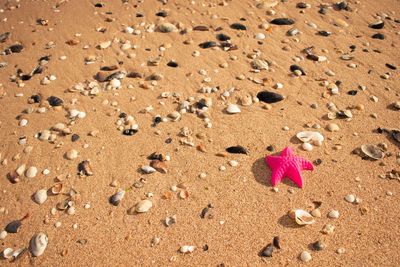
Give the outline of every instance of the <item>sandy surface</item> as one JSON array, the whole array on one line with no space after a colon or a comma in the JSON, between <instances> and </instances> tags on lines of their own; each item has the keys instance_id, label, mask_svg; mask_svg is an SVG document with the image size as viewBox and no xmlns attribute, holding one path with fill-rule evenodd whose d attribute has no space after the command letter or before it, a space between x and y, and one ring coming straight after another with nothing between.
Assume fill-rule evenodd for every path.
<instances>
[{"instance_id":1,"label":"sandy surface","mask_svg":"<svg viewBox=\"0 0 400 267\"><path fill-rule=\"evenodd\" d=\"M399 180L379 177L400 168L399 144L390 137L375 131L378 127L400 128L400 113L390 105L400 99L398 70L390 70L385 63L399 67L399 20L400 5L398 0L370 1L349 1L350 10L334 10L329 0L326 15L318 13L320 1L306 1L312 8L296 9L297 1L280 2L274 7L257 7L254 1L155 1L104 1L104 7L94 7L95 1L63 1L56 7L57 1L19 1L0 1L0 33L11 32L11 37L0 45L2 51L14 43L22 43L23 52L0 56L8 65L0 69L0 154L0 212L0 228L30 213L17 233L9 233L0 243L0 250L27 247L33 234L43 232L48 236L48 245L43 255L34 258L28 251L15 261L1 260L0 266L259 266L267 265L278 266L396 266L400 261ZM305 186L301 190L287 179L273 190L270 183L271 171L264 162L264 155L280 152L285 146L292 146L297 154L311 161L322 160L313 172L303 171ZM108 82L100 83L100 92L96 97L66 90L81 82L91 81L102 66L119 65L122 70L139 72L143 78L124 78L118 90L102 90ZM208 112L211 125L194 113L183 113L179 121L173 122L166 115L179 109L179 103L193 96L192 103L204 96L211 98L213 103ZM314 210L314 201L322 201L320 218L312 225L298 226L286 214L291 209ZM149 163L147 156L154 152L169 154L168 173L144 174L137 170ZM73 143L70 135L58 135L54 142L39 140L34 136L61 121L81 138ZM240 105L240 98L248 94L254 97L262 90L277 92L287 98L270 106L261 102L246 106ZM351 152L364 144L387 144L384 158L376 161L366 160ZM295 136L304 129L323 133L325 141L311 151L304 151ZM202 49L197 44L215 40L216 33L228 34L238 50ZM10 78L19 69L28 74L38 63L38 58L47 55L52 55L43 72L26 81L13 82ZM49 197L45 203L38 205L31 199L36 190L49 188L60 179L65 193ZM140 130L132 136L123 135L116 124L121 112L132 115ZM6 176L22 164L38 167L38 174L33 178L20 177L20 182L13 184ZM147 180L143 187L129 190L119 206L111 206L108 198L121 188L127 188L142 177ZM52 210L60 202L66 199L71 188L81 194L74 204L75 214ZM327 120L329 102L335 103L339 110L350 109L354 118ZM150 198L154 207L146 213L129 215L128 210L140 200ZM272 241L273 236L280 236L281 249L275 249L271 258L259 257L260 250ZM256 50L271 66L256 74L250 65ZM174 23L184 34L177 32L163 33L150 30L163 21ZM80 176L77 172L78 163L90 159L94 176ZM296 24L290 26L260 25L279 17L293 18ZM302 50L311 45L315 54L327 57L325 63L308 60ZM248 155L237 154L215 155L234 145L240 145L248 149ZM189 137L179 136L182 126L191 129L194 147L180 142ZM46 98L54 95L64 100L62 109L49 107ZM308 75L296 78L288 69L293 63L301 66ZM325 79L329 84L341 80L338 96L321 84ZM86 118L70 120L68 113L71 108L86 112ZM378 19L377 14L383 17L386 26L378 31L367 26ZM224 111L228 103L237 103L242 113L230 115ZM200 218L201 211L210 203L214 206L212 218ZM181 200L178 192L171 191L176 185L186 188L190 197ZM327 246L323 251L314 251L309 244L321 239ZM67 160L64 155L70 148L79 151L78 159ZM312 260L303 264L298 256L305 250L311 252ZM219 91L207 94L197 92L202 86L219 87ZM178 251L182 245L197 246L193 253L183 254ZM330 236L320 232L327 222L336 228ZM232 30L229 25L237 21L247 26L245 31ZM155 83L144 79L155 72L164 77ZM28 104L28 98L41 93L42 103ZM166 228L165 217L176 215L177 223ZM152 128L152 122L157 113L167 120ZM107 40L114 40L109 48L100 51L96 46ZM341 129L337 132L326 131L328 123L336 123ZM349 194L355 195L360 203L348 203L343 198ZM336 220L326 217L330 210L339 210L340 216ZM54 75L57 79L46 85L40 84L44 77ZM93 64L85 65L85 56L94 55L98 58ZM236 90L225 100L220 96L232 86ZM147 66L148 60L160 57L159 66ZM302 33L287 37L286 31L294 27ZM207 26L210 31L190 31L197 25ZM128 39L133 47L125 51L119 48ZM177 93L178 97L159 98L163 92ZM266 39L260 42L254 38L255 33L265 33ZM339 58L349 52L354 58L347 62ZM377 32L384 33L384 40L370 38ZM174 59L180 66L172 68L165 64ZM337 18L347 23L347 27L335 26ZM329 37L316 35L321 30L332 32ZM169 15L165 18L154 15L162 9ZM25 127L18 126L23 117L29 121ZM138 31L129 34L123 30L128 26ZM151 246L153 237L161 238L159 244ZM307 129L307 125L320 124L320 129ZM48 20L47 25L37 25L37 19ZM17 144L22 136L27 137L26 144ZM238 166L230 167L229 160L237 160ZM55 48L45 49L48 42L54 42ZM75 45L65 44L72 39L80 41ZM284 88L274 89L275 83L282 83ZM23 151L27 146L34 147L28 154ZM357 90L357 96L346 94L351 90ZM37 112L40 106L47 107L44 113ZM334 76L325 75L328 70L334 71ZM206 153L195 148L204 145ZM51 170L48 175L41 174L44 169ZM88 135L98 129L97 137ZM265 149L272 144L274 153ZM96 31L101 27L107 29L104 33ZM201 54L197 57L191 55L196 50ZM150 105L153 111L142 112ZM207 75L198 74L202 68ZM381 78L389 72L388 80ZM363 111L353 108L362 105ZM347 67L352 62L357 68ZM23 113L29 107L32 113Z\"/></svg>"}]
</instances>

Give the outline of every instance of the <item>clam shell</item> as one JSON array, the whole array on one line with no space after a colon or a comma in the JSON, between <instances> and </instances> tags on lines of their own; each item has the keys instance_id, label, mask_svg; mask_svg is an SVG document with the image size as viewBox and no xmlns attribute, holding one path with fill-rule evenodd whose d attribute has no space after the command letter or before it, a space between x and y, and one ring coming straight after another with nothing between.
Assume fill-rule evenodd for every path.
<instances>
[{"instance_id":1,"label":"clam shell","mask_svg":"<svg viewBox=\"0 0 400 267\"><path fill-rule=\"evenodd\" d=\"M141 201L136 204L136 209L135 207L136 212L140 213L144 213L149 211L152 208L153 204L150 200L149 200L146 199Z\"/></svg>"},{"instance_id":2,"label":"clam shell","mask_svg":"<svg viewBox=\"0 0 400 267\"><path fill-rule=\"evenodd\" d=\"M21 220L17 220L10 222L5 228L5 230L9 233L17 233L22 224Z\"/></svg>"},{"instance_id":3,"label":"clam shell","mask_svg":"<svg viewBox=\"0 0 400 267\"><path fill-rule=\"evenodd\" d=\"M324 139L323 135L318 132L310 131L304 131L297 133L296 136L300 141L305 142L311 142L309 141L316 142L323 142L324 140Z\"/></svg>"},{"instance_id":4,"label":"clam shell","mask_svg":"<svg viewBox=\"0 0 400 267\"><path fill-rule=\"evenodd\" d=\"M92 168L90 162L91 161L85 160L81 162L80 162L78 166L78 171L82 174L88 176L92 176L93 174Z\"/></svg>"},{"instance_id":5,"label":"clam shell","mask_svg":"<svg viewBox=\"0 0 400 267\"><path fill-rule=\"evenodd\" d=\"M295 220L295 222L299 225L307 225L315 223L315 219L314 218L311 214L306 211L300 209L296 209L289 212L289 217L290 217Z\"/></svg>"},{"instance_id":6,"label":"clam shell","mask_svg":"<svg viewBox=\"0 0 400 267\"><path fill-rule=\"evenodd\" d=\"M142 166L141 169L144 173L149 174L156 172L156 169L150 166L146 165L144 166Z\"/></svg>"},{"instance_id":7,"label":"clam shell","mask_svg":"<svg viewBox=\"0 0 400 267\"><path fill-rule=\"evenodd\" d=\"M122 199L123 199L126 192L125 190L119 190L119 191L110 197L109 201L112 205L117 206L119 205Z\"/></svg>"},{"instance_id":8,"label":"clam shell","mask_svg":"<svg viewBox=\"0 0 400 267\"><path fill-rule=\"evenodd\" d=\"M370 158L377 160L382 159L384 156L384 154L380 148L374 145L364 144L361 147L361 151L367 156Z\"/></svg>"},{"instance_id":9,"label":"clam shell","mask_svg":"<svg viewBox=\"0 0 400 267\"><path fill-rule=\"evenodd\" d=\"M233 104L229 104L227 108L226 107L226 112L229 114L233 114L240 113L241 111L239 107L237 105Z\"/></svg>"},{"instance_id":10,"label":"clam shell","mask_svg":"<svg viewBox=\"0 0 400 267\"><path fill-rule=\"evenodd\" d=\"M9 259L13 257L13 252L14 252L12 248L5 248L2 253L2 257L6 259Z\"/></svg>"},{"instance_id":11,"label":"clam shell","mask_svg":"<svg viewBox=\"0 0 400 267\"><path fill-rule=\"evenodd\" d=\"M254 69L261 70L267 70L269 69L269 65L266 61L259 59L254 59L251 64Z\"/></svg>"},{"instance_id":12,"label":"clam shell","mask_svg":"<svg viewBox=\"0 0 400 267\"><path fill-rule=\"evenodd\" d=\"M36 257L41 256L44 252L47 246L48 242L48 237L43 233L38 233L40 234L35 234L32 238L30 242L30 250L33 256Z\"/></svg>"},{"instance_id":13,"label":"clam shell","mask_svg":"<svg viewBox=\"0 0 400 267\"><path fill-rule=\"evenodd\" d=\"M36 192L34 195L34 200L38 205L39 203L39 205L44 203L47 199L47 190L43 189L41 189L37 191Z\"/></svg>"},{"instance_id":14,"label":"clam shell","mask_svg":"<svg viewBox=\"0 0 400 267\"><path fill-rule=\"evenodd\" d=\"M166 33L178 31L177 27L174 25L170 23L166 22L161 24L158 27L158 31L164 33Z\"/></svg>"},{"instance_id":15,"label":"clam shell","mask_svg":"<svg viewBox=\"0 0 400 267\"><path fill-rule=\"evenodd\" d=\"M57 195L61 193L63 187L62 183L58 183L54 184L51 188L51 193L55 195Z\"/></svg>"}]
</instances>

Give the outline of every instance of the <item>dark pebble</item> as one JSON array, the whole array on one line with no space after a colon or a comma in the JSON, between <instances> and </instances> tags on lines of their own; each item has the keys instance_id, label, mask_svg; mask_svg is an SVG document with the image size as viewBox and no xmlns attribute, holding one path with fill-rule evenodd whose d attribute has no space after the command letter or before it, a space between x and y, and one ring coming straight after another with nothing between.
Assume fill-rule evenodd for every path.
<instances>
[{"instance_id":1,"label":"dark pebble","mask_svg":"<svg viewBox=\"0 0 400 267\"><path fill-rule=\"evenodd\" d=\"M199 43L199 47L205 49L215 47L219 45L216 42L212 41L206 41L208 42L204 42L200 44Z\"/></svg>"},{"instance_id":2,"label":"dark pebble","mask_svg":"<svg viewBox=\"0 0 400 267\"><path fill-rule=\"evenodd\" d=\"M313 245L311 245L314 250L316 251L320 251L324 249L325 247L326 249L326 245L321 241L317 241L315 242L311 244Z\"/></svg>"},{"instance_id":3,"label":"dark pebble","mask_svg":"<svg viewBox=\"0 0 400 267\"><path fill-rule=\"evenodd\" d=\"M193 30L196 31L209 31L209 28L206 26L201 25L193 27Z\"/></svg>"},{"instance_id":4,"label":"dark pebble","mask_svg":"<svg viewBox=\"0 0 400 267\"><path fill-rule=\"evenodd\" d=\"M139 131L136 129L126 129L122 131L123 135L131 136L137 133Z\"/></svg>"},{"instance_id":5,"label":"dark pebble","mask_svg":"<svg viewBox=\"0 0 400 267\"><path fill-rule=\"evenodd\" d=\"M17 220L13 221L6 225L5 230L6 231L9 233L17 233L19 229L22 224L21 220Z\"/></svg>"},{"instance_id":6,"label":"dark pebble","mask_svg":"<svg viewBox=\"0 0 400 267\"><path fill-rule=\"evenodd\" d=\"M73 134L71 137L71 141L73 142L77 142L75 141L79 140L80 136L77 134Z\"/></svg>"},{"instance_id":7,"label":"dark pebble","mask_svg":"<svg viewBox=\"0 0 400 267\"><path fill-rule=\"evenodd\" d=\"M247 27L244 25L240 23L234 23L230 25L230 28L237 30L247 30Z\"/></svg>"},{"instance_id":8,"label":"dark pebble","mask_svg":"<svg viewBox=\"0 0 400 267\"><path fill-rule=\"evenodd\" d=\"M369 26L370 28L375 29L382 29L384 26L384 22L382 21L378 21L380 22L371 23Z\"/></svg>"},{"instance_id":9,"label":"dark pebble","mask_svg":"<svg viewBox=\"0 0 400 267\"><path fill-rule=\"evenodd\" d=\"M124 112L121 112L118 117L121 118L126 118L127 116L128 115Z\"/></svg>"},{"instance_id":10,"label":"dark pebble","mask_svg":"<svg viewBox=\"0 0 400 267\"><path fill-rule=\"evenodd\" d=\"M347 92L348 94L349 95L354 96L359 92L356 90L351 90Z\"/></svg>"},{"instance_id":11,"label":"dark pebble","mask_svg":"<svg viewBox=\"0 0 400 267\"><path fill-rule=\"evenodd\" d=\"M227 41L231 39L232 38L227 35L222 33L216 35L217 40L222 41Z\"/></svg>"},{"instance_id":12,"label":"dark pebble","mask_svg":"<svg viewBox=\"0 0 400 267\"><path fill-rule=\"evenodd\" d=\"M257 98L261 101L267 103L275 103L283 100L284 99L283 96L277 93L273 92L266 91L262 91L257 94Z\"/></svg>"},{"instance_id":13,"label":"dark pebble","mask_svg":"<svg viewBox=\"0 0 400 267\"><path fill-rule=\"evenodd\" d=\"M39 95L32 95L30 98L32 99L34 103L39 103L41 100L41 96Z\"/></svg>"},{"instance_id":14,"label":"dark pebble","mask_svg":"<svg viewBox=\"0 0 400 267\"><path fill-rule=\"evenodd\" d=\"M103 3L96 3L94 6L98 8L101 8L105 6Z\"/></svg>"},{"instance_id":15,"label":"dark pebble","mask_svg":"<svg viewBox=\"0 0 400 267\"><path fill-rule=\"evenodd\" d=\"M260 256L263 257L272 257L273 249L273 245L271 244L269 244L265 247L264 247L260 253Z\"/></svg>"},{"instance_id":16,"label":"dark pebble","mask_svg":"<svg viewBox=\"0 0 400 267\"><path fill-rule=\"evenodd\" d=\"M165 143L169 144L172 143L172 138L167 138L165 141Z\"/></svg>"},{"instance_id":17,"label":"dark pebble","mask_svg":"<svg viewBox=\"0 0 400 267\"><path fill-rule=\"evenodd\" d=\"M348 3L345 1L343 1L341 2L336 3L333 5L334 9L335 9L339 11L344 10L348 10L349 8Z\"/></svg>"},{"instance_id":18,"label":"dark pebble","mask_svg":"<svg viewBox=\"0 0 400 267\"><path fill-rule=\"evenodd\" d=\"M147 159L152 160L156 160L163 161L164 159L162 154L159 154L155 152L154 152L148 156Z\"/></svg>"},{"instance_id":19,"label":"dark pebble","mask_svg":"<svg viewBox=\"0 0 400 267\"><path fill-rule=\"evenodd\" d=\"M275 150L273 146L274 145L270 145L266 148L269 152L273 152Z\"/></svg>"},{"instance_id":20,"label":"dark pebble","mask_svg":"<svg viewBox=\"0 0 400 267\"><path fill-rule=\"evenodd\" d=\"M160 115L156 115L153 120L153 125L152 126L154 127L163 121L162 120L162 119Z\"/></svg>"},{"instance_id":21,"label":"dark pebble","mask_svg":"<svg viewBox=\"0 0 400 267\"><path fill-rule=\"evenodd\" d=\"M206 243L203 247L203 251L208 251L209 249L209 247Z\"/></svg>"},{"instance_id":22,"label":"dark pebble","mask_svg":"<svg viewBox=\"0 0 400 267\"><path fill-rule=\"evenodd\" d=\"M327 37L331 35L331 32L326 31L322 30L320 31L318 31L318 35L322 36Z\"/></svg>"},{"instance_id":23,"label":"dark pebble","mask_svg":"<svg viewBox=\"0 0 400 267\"><path fill-rule=\"evenodd\" d=\"M322 164L322 159L319 158L315 160L314 163L315 165L319 165Z\"/></svg>"},{"instance_id":24,"label":"dark pebble","mask_svg":"<svg viewBox=\"0 0 400 267\"><path fill-rule=\"evenodd\" d=\"M384 40L385 38L385 36L384 35L380 33L377 33L373 35L372 36L373 39L377 39Z\"/></svg>"},{"instance_id":25,"label":"dark pebble","mask_svg":"<svg viewBox=\"0 0 400 267\"><path fill-rule=\"evenodd\" d=\"M48 103L49 101L50 106L61 106L63 104L63 100L55 96L49 96L51 97L47 98Z\"/></svg>"},{"instance_id":26,"label":"dark pebble","mask_svg":"<svg viewBox=\"0 0 400 267\"><path fill-rule=\"evenodd\" d=\"M270 22L271 24L280 25L291 25L295 23L296 22L292 19L286 18L278 18L274 19Z\"/></svg>"},{"instance_id":27,"label":"dark pebble","mask_svg":"<svg viewBox=\"0 0 400 267\"><path fill-rule=\"evenodd\" d=\"M384 65L390 69L395 70L397 69L397 67L391 64L387 63Z\"/></svg>"},{"instance_id":28,"label":"dark pebble","mask_svg":"<svg viewBox=\"0 0 400 267\"><path fill-rule=\"evenodd\" d=\"M300 9L304 9L307 8L307 4L303 2L300 2L296 4L296 7Z\"/></svg>"},{"instance_id":29,"label":"dark pebble","mask_svg":"<svg viewBox=\"0 0 400 267\"><path fill-rule=\"evenodd\" d=\"M175 68L178 67L178 63L177 63L174 61L169 61L167 64L167 66Z\"/></svg>"},{"instance_id":30,"label":"dark pebble","mask_svg":"<svg viewBox=\"0 0 400 267\"><path fill-rule=\"evenodd\" d=\"M13 44L15 45L11 45L8 49L11 53L19 53L23 51L24 47L23 45L19 44Z\"/></svg>"},{"instance_id":31,"label":"dark pebble","mask_svg":"<svg viewBox=\"0 0 400 267\"><path fill-rule=\"evenodd\" d=\"M297 70L301 71L302 75L306 75L305 71L299 66L294 64L290 66L290 71L293 72L296 70Z\"/></svg>"},{"instance_id":32,"label":"dark pebble","mask_svg":"<svg viewBox=\"0 0 400 267\"><path fill-rule=\"evenodd\" d=\"M318 12L321 14L325 15L326 14L327 14L328 9L324 7L321 7Z\"/></svg>"},{"instance_id":33,"label":"dark pebble","mask_svg":"<svg viewBox=\"0 0 400 267\"><path fill-rule=\"evenodd\" d=\"M11 37L11 32L6 32L2 34L0 34L0 43L2 43L9 39L10 35Z\"/></svg>"},{"instance_id":34,"label":"dark pebble","mask_svg":"<svg viewBox=\"0 0 400 267\"><path fill-rule=\"evenodd\" d=\"M226 150L228 153L237 154L246 154L247 156L248 152L247 149L242 146L238 145L237 146L233 146L226 148Z\"/></svg>"},{"instance_id":35,"label":"dark pebble","mask_svg":"<svg viewBox=\"0 0 400 267\"><path fill-rule=\"evenodd\" d=\"M168 16L168 13L167 12L162 10L162 11L157 12L156 15L156 16L163 17L164 17L164 18Z\"/></svg>"},{"instance_id":36,"label":"dark pebble","mask_svg":"<svg viewBox=\"0 0 400 267\"><path fill-rule=\"evenodd\" d=\"M116 65L113 65L109 66L104 66L100 68L100 70L105 71L110 71L117 70L118 68L118 66Z\"/></svg>"}]
</instances>

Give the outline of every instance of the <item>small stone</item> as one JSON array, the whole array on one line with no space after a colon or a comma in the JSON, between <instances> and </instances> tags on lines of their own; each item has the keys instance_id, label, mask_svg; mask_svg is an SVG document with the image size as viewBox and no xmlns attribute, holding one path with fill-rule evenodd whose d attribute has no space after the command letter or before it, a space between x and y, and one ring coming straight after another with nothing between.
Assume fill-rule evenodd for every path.
<instances>
[{"instance_id":1,"label":"small stone","mask_svg":"<svg viewBox=\"0 0 400 267\"><path fill-rule=\"evenodd\" d=\"M350 194L345 196L345 200L350 203L354 203L356 198L355 197L354 195Z\"/></svg>"},{"instance_id":2,"label":"small stone","mask_svg":"<svg viewBox=\"0 0 400 267\"><path fill-rule=\"evenodd\" d=\"M38 171L36 167L32 166L30 167L26 170L25 175L28 178L33 178L37 175Z\"/></svg>"},{"instance_id":3,"label":"small stone","mask_svg":"<svg viewBox=\"0 0 400 267\"><path fill-rule=\"evenodd\" d=\"M57 228L61 227L61 223L62 224L60 221L56 221L58 222L55 222L54 226Z\"/></svg>"},{"instance_id":4,"label":"small stone","mask_svg":"<svg viewBox=\"0 0 400 267\"><path fill-rule=\"evenodd\" d=\"M34 195L34 200L38 205L39 203L39 205L44 203L47 199L47 190L45 189L41 189L37 191Z\"/></svg>"},{"instance_id":5,"label":"small stone","mask_svg":"<svg viewBox=\"0 0 400 267\"><path fill-rule=\"evenodd\" d=\"M340 218L339 217L339 212L336 210L332 210L328 213L328 217L334 219Z\"/></svg>"},{"instance_id":6,"label":"small stone","mask_svg":"<svg viewBox=\"0 0 400 267\"><path fill-rule=\"evenodd\" d=\"M319 208L317 208L311 211L311 215L314 217L320 218L322 216L321 213L321 212Z\"/></svg>"},{"instance_id":7,"label":"small stone","mask_svg":"<svg viewBox=\"0 0 400 267\"><path fill-rule=\"evenodd\" d=\"M111 46L112 42L110 41L106 41L102 42L98 45L99 49L106 49Z\"/></svg>"},{"instance_id":8,"label":"small stone","mask_svg":"<svg viewBox=\"0 0 400 267\"><path fill-rule=\"evenodd\" d=\"M345 253L345 249L343 248L338 248L336 252L339 254L344 254Z\"/></svg>"},{"instance_id":9,"label":"small stone","mask_svg":"<svg viewBox=\"0 0 400 267\"><path fill-rule=\"evenodd\" d=\"M230 166L234 167L238 166L238 162L234 160L230 160L229 163Z\"/></svg>"},{"instance_id":10,"label":"small stone","mask_svg":"<svg viewBox=\"0 0 400 267\"><path fill-rule=\"evenodd\" d=\"M146 199L141 201L136 204L136 209L135 207L136 212L141 213L145 213L149 211L153 206L153 203L149 200Z\"/></svg>"},{"instance_id":11,"label":"small stone","mask_svg":"<svg viewBox=\"0 0 400 267\"><path fill-rule=\"evenodd\" d=\"M323 234L327 234L328 235L332 234L335 228L334 226L330 224L326 224L321 231Z\"/></svg>"},{"instance_id":12,"label":"small stone","mask_svg":"<svg viewBox=\"0 0 400 267\"><path fill-rule=\"evenodd\" d=\"M75 214L76 210L75 207L72 206L67 209L67 213L68 215L72 215Z\"/></svg>"},{"instance_id":13,"label":"small stone","mask_svg":"<svg viewBox=\"0 0 400 267\"><path fill-rule=\"evenodd\" d=\"M74 150L76 149L72 149L68 151L65 154L65 158L69 160L72 160L77 158L78 156L78 151Z\"/></svg>"},{"instance_id":14,"label":"small stone","mask_svg":"<svg viewBox=\"0 0 400 267\"><path fill-rule=\"evenodd\" d=\"M306 151L311 151L313 148L313 146L309 143L306 142L302 144L302 148Z\"/></svg>"},{"instance_id":15,"label":"small stone","mask_svg":"<svg viewBox=\"0 0 400 267\"><path fill-rule=\"evenodd\" d=\"M337 124L333 123L330 123L328 124L326 129L331 132L338 132L340 128L339 127Z\"/></svg>"},{"instance_id":16,"label":"small stone","mask_svg":"<svg viewBox=\"0 0 400 267\"><path fill-rule=\"evenodd\" d=\"M309 262L312 258L310 253L307 251L303 251L300 255L300 257L301 261L305 262Z\"/></svg>"},{"instance_id":17,"label":"small stone","mask_svg":"<svg viewBox=\"0 0 400 267\"><path fill-rule=\"evenodd\" d=\"M4 240L8 234L7 231L4 230L0 232L0 240Z\"/></svg>"},{"instance_id":18,"label":"small stone","mask_svg":"<svg viewBox=\"0 0 400 267\"><path fill-rule=\"evenodd\" d=\"M261 33L257 33L254 38L258 40L264 40L266 38L265 34Z\"/></svg>"},{"instance_id":19,"label":"small stone","mask_svg":"<svg viewBox=\"0 0 400 267\"><path fill-rule=\"evenodd\" d=\"M312 248L316 251L320 251L326 248L326 244L323 242L319 240L320 241L317 241L313 243L312 244Z\"/></svg>"}]
</instances>

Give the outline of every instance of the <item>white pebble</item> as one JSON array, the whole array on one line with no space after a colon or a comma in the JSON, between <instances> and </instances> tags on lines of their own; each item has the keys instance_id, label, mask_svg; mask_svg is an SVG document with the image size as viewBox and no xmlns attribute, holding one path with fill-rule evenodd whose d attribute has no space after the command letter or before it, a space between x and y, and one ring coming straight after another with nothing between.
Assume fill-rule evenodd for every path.
<instances>
[{"instance_id":1,"label":"white pebble","mask_svg":"<svg viewBox=\"0 0 400 267\"><path fill-rule=\"evenodd\" d=\"M355 200L356 199L354 195L350 194L345 196L345 200L350 203L353 203Z\"/></svg>"},{"instance_id":2,"label":"white pebble","mask_svg":"<svg viewBox=\"0 0 400 267\"><path fill-rule=\"evenodd\" d=\"M313 148L313 146L309 143L306 142L302 144L302 148L306 151L311 151Z\"/></svg>"},{"instance_id":3,"label":"white pebble","mask_svg":"<svg viewBox=\"0 0 400 267\"><path fill-rule=\"evenodd\" d=\"M234 160L230 160L229 163L230 166L234 167L238 166L238 162Z\"/></svg>"},{"instance_id":4,"label":"white pebble","mask_svg":"<svg viewBox=\"0 0 400 267\"><path fill-rule=\"evenodd\" d=\"M303 251L300 255L301 260L304 262L308 262L312 259L311 254L307 251Z\"/></svg>"},{"instance_id":5,"label":"white pebble","mask_svg":"<svg viewBox=\"0 0 400 267\"><path fill-rule=\"evenodd\" d=\"M54 226L57 228L61 227L61 223L62 224L60 221L56 221L58 222L55 222Z\"/></svg>"},{"instance_id":6,"label":"white pebble","mask_svg":"<svg viewBox=\"0 0 400 267\"><path fill-rule=\"evenodd\" d=\"M4 240L6 237L8 233L6 233L8 232L4 230L0 232L0 240Z\"/></svg>"},{"instance_id":7,"label":"white pebble","mask_svg":"<svg viewBox=\"0 0 400 267\"><path fill-rule=\"evenodd\" d=\"M332 210L328 213L328 217L334 219L340 218L339 217L339 212L336 210Z\"/></svg>"}]
</instances>

